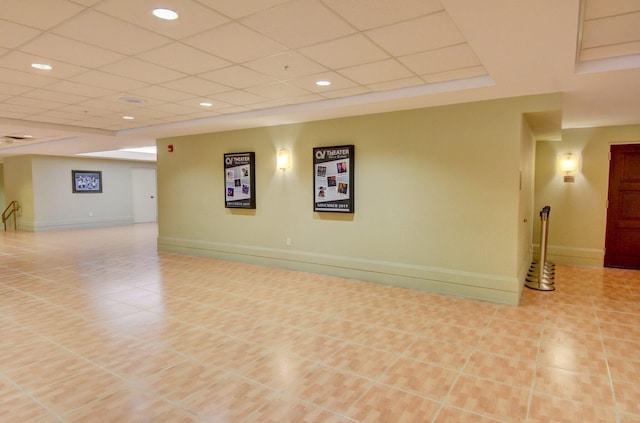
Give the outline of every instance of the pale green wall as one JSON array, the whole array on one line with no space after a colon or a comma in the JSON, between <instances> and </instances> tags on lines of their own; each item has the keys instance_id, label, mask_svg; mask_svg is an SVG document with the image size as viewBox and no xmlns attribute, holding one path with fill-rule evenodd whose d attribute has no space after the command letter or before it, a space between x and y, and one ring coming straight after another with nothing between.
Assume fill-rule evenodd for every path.
<instances>
[{"instance_id":1,"label":"pale green wall","mask_svg":"<svg viewBox=\"0 0 640 423\"><path fill-rule=\"evenodd\" d=\"M16 193L15 198L21 203L22 211L19 221L19 230L28 231L46 231L129 224L133 223L133 211L131 191L132 183L131 178L132 168L142 166L155 167L155 163L149 164L127 161L47 156L20 156L4 158L7 192ZM91 170L102 171L103 185L103 192L99 194L73 194L71 170Z\"/></svg>"},{"instance_id":2,"label":"pale green wall","mask_svg":"<svg viewBox=\"0 0 640 423\"><path fill-rule=\"evenodd\" d=\"M556 263L595 266L602 266L604 261L604 247L606 223L606 205L608 189L609 159L610 144L640 142L640 125L562 130L562 141L552 142L538 142L536 156L535 207L538 212L544 205L550 205L548 245L548 259ZM562 174L557 171L556 165L557 155L566 153L580 154L580 169L575 178L575 183L564 183ZM540 233L539 219L536 214L536 225L534 229L534 242L539 243Z\"/></svg>"},{"instance_id":3,"label":"pale green wall","mask_svg":"<svg viewBox=\"0 0 640 423\"><path fill-rule=\"evenodd\" d=\"M530 243L531 221L522 228L522 206L531 195L531 179L524 193L520 190L520 170L532 166L531 139L523 128L522 113L559 108L559 96L551 95L467 104L296 124L158 140L159 250L189 253L346 276L386 283L517 304L521 287L521 269ZM313 213L312 147L355 144L355 215ZM253 151L256 155L257 210L253 211L233 211L224 208L223 153ZM293 150L292 168L283 172L275 168L276 153L282 146ZM524 151L530 165L520 163ZM174 153L167 152L167 144L174 144ZM285 238L291 238L292 246L285 246Z\"/></svg>"},{"instance_id":4,"label":"pale green wall","mask_svg":"<svg viewBox=\"0 0 640 423\"><path fill-rule=\"evenodd\" d=\"M10 201L18 201L20 208L18 215L18 230L26 230L21 226L23 221L33 221L34 209L33 176L31 170L31 158L24 156L3 158L4 169L5 197L11 199Z\"/></svg>"},{"instance_id":5,"label":"pale green wall","mask_svg":"<svg viewBox=\"0 0 640 423\"><path fill-rule=\"evenodd\" d=\"M5 194L4 183L4 167L2 163L0 163L0 211L4 211L4 210L7 205Z\"/></svg>"},{"instance_id":6,"label":"pale green wall","mask_svg":"<svg viewBox=\"0 0 640 423\"><path fill-rule=\"evenodd\" d=\"M535 140L530 128L525 118L523 116L521 132L520 172L519 221L519 237L518 248L519 278L521 280L525 279L532 260L532 230L534 195L534 184L535 144ZM521 283L520 288L524 287Z\"/></svg>"}]
</instances>

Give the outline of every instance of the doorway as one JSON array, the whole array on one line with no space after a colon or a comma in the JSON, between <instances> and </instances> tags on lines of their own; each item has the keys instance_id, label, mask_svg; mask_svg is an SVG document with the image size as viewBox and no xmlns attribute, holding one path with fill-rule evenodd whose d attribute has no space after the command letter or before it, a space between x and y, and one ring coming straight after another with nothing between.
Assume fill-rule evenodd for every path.
<instances>
[{"instance_id":1,"label":"doorway","mask_svg":"<svg viewBox=\"0 0 640 423\"><path fill-rule=\"evenodd\" d=\"M640 269L640 144L630 144L628 145L612 145L610 151L609 185L604 263L605 267L614 267Z\"/></svg>"},{"instance_id":2,"label":"doorway","mask_svg":"<svg viewBox=\"0 0 640 423\"><path fill-rule=\"evenodd\" d=\"M157 199L156 170L152 168L132 168L132 200L134 223L157 222Z\"/></svg>"}]
</instances>

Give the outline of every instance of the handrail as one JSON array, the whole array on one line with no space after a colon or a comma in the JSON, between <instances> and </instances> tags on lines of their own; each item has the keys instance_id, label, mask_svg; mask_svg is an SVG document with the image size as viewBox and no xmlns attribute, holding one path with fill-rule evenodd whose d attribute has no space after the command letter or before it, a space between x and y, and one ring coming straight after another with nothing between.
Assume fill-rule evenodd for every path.
<instances>
[{"instance_id":1,"label":"handrail","mask_svg":"<svg viewBox=\"0 0 640 423\"><path fill-rule=\"evenodd\" d=\"M14 230L17 231L17 213L20 209L19 203L17 201L13 201L9 203L9 204L3 212L2 215L2 220L4 227L5 232L7 229L6 221L13 215L14 219Z\"/></svg>"}]
</instances>

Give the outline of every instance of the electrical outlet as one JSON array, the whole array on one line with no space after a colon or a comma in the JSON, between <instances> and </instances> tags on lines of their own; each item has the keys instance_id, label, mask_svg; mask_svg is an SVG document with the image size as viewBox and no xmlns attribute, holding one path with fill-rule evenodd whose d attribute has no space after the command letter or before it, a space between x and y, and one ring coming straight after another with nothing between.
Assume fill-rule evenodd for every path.
<instances>
[{"instance_id":1,"label":"electrical outlet","mask_svg":"<svg viewBox=\"0 0 640 423\"><path fill-rule=\"evenodd\" d=\"M287 237L285 241L285 242L287 246L291 246L292 245L292 241L291 238Z\"/></svg>"},{"instance_id":2,"label":"electrical outlet","mask_svg":"<svg viewBox=\"0 0 640 423\"><path fill-rule=\"evenodd\" d=\"M89 211L91 212L88 213L90 218L91 217L93 216L93 212Z\"/></svg>"}]
</instances>

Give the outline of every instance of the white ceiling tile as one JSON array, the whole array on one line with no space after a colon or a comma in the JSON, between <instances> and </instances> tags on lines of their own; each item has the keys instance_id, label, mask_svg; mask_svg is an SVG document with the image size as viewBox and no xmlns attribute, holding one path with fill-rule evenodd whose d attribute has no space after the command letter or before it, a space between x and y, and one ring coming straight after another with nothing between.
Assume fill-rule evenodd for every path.
<instances>
[{"instance_id":1,"label":"white ceiling tile","mask_svg":"<svg viewBox=\"0 0 640 423\"><path fill-rule=\"evenodd\" d=\"M137 117L148 119L164 119L172 115L171 113L164 111L157 110L151 109L147 107L144 107L135 111Z\"/></svg>"},{"instance_id":2,"label":"white ceiling tile","mask_svg":"<svg viewBox=\"0 0 640 423\"><path fill-rule=\"evenodd\" d=\"M22 94L26 97L45 100L50 101L54 101L66 104L73 104L87 100L87 97L82 96L75 93L66 93L45 89L37 89L31 91L26 94Z\"/></svg>"},{"instance_id":3,"label":"white ceiling tile","mask_svg":"<svg viewBox=\"0 0 640 423\"><path fill-rule=\"evenodd\" d=\"M175 42L141 54L136 57L152 63L182 72L192 74L196 74L214 70L230 65L228 61L222 59L181 43Z\"/></svg>"},{"instance_id":4,"label":"white ceiling tile","mask_svg":"<svg viewBox=\"0 0 640 423\"><path fill-rule=\"evenodd\" d=\"M450 17L446 13L442 12L390 26L368 31L366 34L375 42L387 51L396 56L400 56L423 51L461 43L465 41L464 37Z\"/></svg>"},{"instance_id":5,"label":"white ceiling tile","mask_svg":"<svg viewBox=\"0 0 640 423\"><path fill-rule=\"evenodd\" d=\"M38 56L17 51L12 52L0 57L0 67L12 69L31 73L37 75L45 76L58 79L64 79L87 71L89 69L82 67L73 65L58 61L54 61ZM32 63L44 63L53 66L53 70L39 70L31 67Z\"/></svg>"},{"instance_id":6,"label":"white ceiling tile","mask_svg":"<svg viewBox=\"0 0 640 423\"><path fill-rule=\"evenodd\" d=\"M295 0L242 19L242 22L262 33L291 48L297 48L322 42L351 34L356 31L348 23L341 19L318 0Z\"/></svg>"},{"instance_id":7,"label":"white ceiling tile","mask_svg":"<svg viewBox=\"0 0 640 423\"><path fill-rule=\"evenodd\" d=\"M204 112L208 111L215 110L232 107L234 105L227 103L223 102L207 97L198 97L176 102L185 106L192 107L196 107ZM205 107L200 105L201 102L206 102L211 104L211 106Z\"/></svg>"},{"instance_id":8,"label":"white ceiling tile","mask_svg":"<svg viewBox=\"0 0 640 423\"><path fill-rule=\"evenodd\" d=\"M185 43L202 50L235 63L241 63L250 60L283 52L288 49L284 46L257 32L237 23L231 23L197 35L184 40Z\"/></svg>"},{"instance_id":9,"label":"white ceiling tile","mask_svg":"<svg viewBox=\"0 0 640 423\"><path fill-rule=\"evenodd\" d=\"M257 87L246 88L245 91L264 97L273 99L277 99L301 96L309 94L309 92L301 88L289 84L285 82L276 82L271 84L256 86Z\"/></svg>"},{"instance_id":10,"label":"white ceiling tile","mask_svg":"<svg viewBox=\"0 0 640 423\"><path fill-rule=\"evenodd\" d=\"M357 84L341 75L335 72L323 72L323 73L306 76L289 80L287 82L309 91L317 93L323 94L329 91L334 91L357 86ZM326 80L331 82L331 86L319 86L315 83L320 80Z\"/></svg>"},{"instance_id":11,"label":"white ceiling tile","mask_svg":"<svg viewBox=\"0 0 640 423\"><path fill-rule=\"evenodd\" d=\"M203 31L216 26L224 24L229 19L193 0L165 0L161 1L155 0L106 0L95 7L102 12L163 35L176 39L180 39ZM158 19L152 14L152 10L159 7L172 9L180 15L178 20L170 21Z\"/></svg>"},{"instance_id":12,"label":"white ceiling tile","mask_svg":"<svg viewBox=\"0 0 640 423\"><path fill-rule=\"evenodd\" d=\"M24 96L15 97L7 101L6 103L28 107L47 109L56 109L60 107L64 106L64 104L59 102L37 99Z\"/></svg>"},{"instance_id":13,"label":"white ceiling tile","mask_svg":"<svg viewBox=\"0 0 640 423\"><path fill-rule=\"evenodd\" d=\"M43 30L47 30L57 25L84 10L84 7L66 0L3 0L1 4L1 13L2 19L8 20L31 27Z\"/></svg>"},{"instance_id":14,"label":"white ceiling tile","mask_svg":"<svg viewBox=\"0 0 640 423\"><path fill-rule=\"evenodd\" d=\"M138 95L134 92L135 91L120 92L99 98L99 100L111 102L121 104L126 107L132 110L138 110L145 107L149 107L157 105L162 103L164 101L150 97ZM133 101L126 101L134 99L143 101L140 103Z\"/></svg>"},{"instance_id":15,"label":"white ceiling tile","mask_svg":"<svg viewBox=\"0 0 640 423\"><path fill-rule=\"evenodd\" d=\"M289 0L200 0L200 2L232 18L237 19L272 7L283 3Z\"/></svg>"},{"instance_id":16,"label":"white ceiling tile","mask_svg":"<svg viewBox=\"0 0 640 423\"><path fill-rule=\"evenodd\" d=\"M184 105L173 103L165 103L160 105L152 107L149 109L165 112L174 115L183 115L191 113L198 111L196 108L184 106Z\"/></svg>"},{"instance_id":17,"label":"white ceiling tile","mask_svg":"<svg viewBox=\"0 0 640 423\"><path fill-rule=\"evenodd\" d=\"M198 119L209 118L222 115L218 112L213 110L208 110L210 111L205 111L193 113L187 116L191 119Z\"/></svg>"},{"instance_id":18,"label":"white ceiling tile","mask_svg":"<svg viewBox=\"0 0 640 423\"><path fill-rule=\"evenodd\" d=\"M294 51L288 52L263 58L253 61L245 63L245 66L250 68L258 72L269 75L280 80L285 80L302 76L314 74L321 72L326 71L326 68Z\"/></svg>"},{"instance_id":19,"label":"white ceiling tile","mask_svg":"<svg viewBox=\"0 0 640 423\"><path fill-rule=\"evenodd\" d=\"M243 88L274 82L274 79L238 65L229 67L199 75L201 77L207 79L235 88Z\"/></svg>"},{"instance_id":20,"label":"white ceiling tile","mask_svg":"<svg viewBox=\"0 0 640 423\"><path fill-rule=\"evenodd\" d=\"M83 114L70 113L62 111L56 110L49 110L44 112L38 113L38 117L46 117L51 118L56 120L69 122L84 118Z\"/></svg>"},{"instance_id":21,"label":"white ceiling tile","mask_svg":"<svg viewBox=\"0 0 640 423\"><path fill-rule=\"evenodd\" d=\"M29 119L35 120L44 123L59 124L66 125L71 123L73 120L68 117L51 116L46 113L40 113L29 117Z\"/></svg>"},{"instance_id":22,"label":"white ceiling tile","mask_svg":"<svg viewBox=\"0 0 640 423\"><path fill-rule=\"evenodd\" d=\"M134 97L146 97L158 100L170 102L174 102L187 99L193 97L193 95L188 93L167 88L163 86L159 85L150 85L142 88L130 91Z\"/></svg>"},{"instance_id":23,"label":"white ceiling tile","mask_svg":"<svg viewBox=\"0 0 640 423\"><path fill-rule=\"evenodd\" d=\"M93 6L103 0L71 0L72 2L77 3L84 6L89 7Z\"/></svg>"},{"instance_id":24,"label":"white ceiling tile","mask_svg":"<svg viewBox=\"0 0 640 423\"><path fill-rule=\"evenodd\" d=\"M23 106L12 104L4 103L0 103L0 115L5 116L5 112L9 112L13 114L25 116L25 115L36 114L47 110L43 108L38 108Z\"/></svg>"},{"instance_id":25,"label":"white ceiling tile","mask_svg":"<svg viewBox=\"0 0 640 423\"><path fill-rule=\"evenodd\" d=\"M23 44L41 34L41 31L11 22L2 20L0 20L0 47L15 48Z\"/></svg>"},{"instance_id":26,"label":"white ceiling tile","mask_svg":"<svg viewBox=\"0 0 640 423\"><path fill-rule=\"evenodd\" d=\"M84 107L91 111L91 114L104 114L105 111L112 112L127 112L131 110L135 110L135 107L130 104L118 101L112 101L101 99L91 99L78 104L82 107ZM97 110L99 112L94 112L93 110Z\"/></svg>"},{"instance_id":27,"label":"white ceiling tile","mask_svg":"<svg viewBox=\"0 0 640 423\"><path fill-rule=\"evenodd\" d=\"M582 48L586 48L595 47L640 40L640 12L606 18L587 21L584 24L582 42Z\"/></svg>"},{"instance_id":28,"label":"white ceiling tile","mask_svg":"<svg viewBox=\"0 0 640 423\"><path fill-rule=\"evenodd\" d=\"M353 96L365 94L371 92L369 88L361 86L353 86L355 87L343 89L331 91L322 92L321 95L327 98L340 98Z\"/></svg>"},{"instance_id":29,"label":"white ceiling tile","mask_svg":"<svg viewBox=\"0 0 640 423\"><path fill-rule=\"evenodd\" d=\"M70 79L71 81L106 89L118 91L128 91L146 86L146 83L99 71L90 71Z\"/></svg>"},{"instance_id":30,"label":"white ceiling tile","mask_svg":"<svg viewBox=\"0 0 640 423\"><path fill-rule=\"evenodd\" d=\"M640 3L636 0L586 0L585 17L586 20L603 17L619 15L640 10Z\"/></svg>"},{"instance_id":31,"label":"white ceiling tile","mask_svg":"<svg viewBox=\"0 0 640 423\"><path fill-rule=\"evenodd\" d=\"M163 86L194 95L208 95L232 90L231 87L197 77L188 77L164 83Z\"/></svg>"},{"instance_id":32,"label":"white ceiling tile","mask_svg":"<svg viewBox=\"0 0 640 423\"><path fill-rule=\"evenodd\" d=\"M258 109L280 107L313 102L325 100L325 97L317 94L308 94L302 96L294 97L290 97L279 99L275 99L260 103L249 106L255 110Z\"/></svg>"},{"instance_id":33,"label":"white ceiling tile","mask_svg":"<svg viewBox=\"0 0 640 423\"><path fill-rule=\"evenodd\" d=\"M414 75L394 59L389 59L382 61L353 67L340 70L339 73L352 80L362 85L368 85L392 80L403 79Z\"/></svg>"},{"instance_id":34,"label":"white ceiling tile","mask_svg":"<svg viewBox=\"0 0 640 423\"><path fill-rule=\"evenodd\" d=\"M237 90L229 92L217 94L213 96L214 99L231 104L240 106L244 106L265 101L267 100L267 98L257 95L243 91Z\"/></svg>"},{"instance_id":35,"label":"white ceiling tile","mask_svg":"<svg viewBox=\"0 0 640 423\"><path fill-rule=\"evenodd\" d=\"M640 54L640 40L635 42L632 42L585 49L582 50L580 54L580 60L583 61L595 60L614 57Z\"/></svg>"},{"instance_id":36,"label":"white ceiling tile","mask_svg":"<svg viewBox=\"0 0 640 423\"><path fill-rule=\"evenodd\" d=\"M331 69L339 69L381 60L389 58L388 54L361 34L357 34L304 48L299 50L300 53Z\"/></svg>"},{"instance_id":37,"label":"white ceiling tile","mask_svg":"<svg viewBox=\"0 0 640 423\"><path fill-rule=\"evenodd\" d=\"M42 87L56 82L56 80L52 78L35 74L8 69L0 68L0 82L21 86L36 87Z\"/></svg>"},{"instance_id":38,"label":"white ceiling tile","mask_svg":"<svg viewBox=\"0 0 640 423\"><path fill-rule=\"evenodd\" d=\"M172 80L178 79L187 76L183 73L140 60L136 58L127 58L127 59L104 66L101 69L106 72L121 76L128 79L133 79L152 84L157 84Z\"/></svg>"},{"instance_id":39,"label":"white ceiling tile","mask_svg":"<svg viewBox=\"0 0 640 423\"><path fill-rule=\"evenodd\" d=\"M61 81L47 86L47 90L58 91L64 93L71 93L85 97L93 98L106 96L118 91L95 86L69 81Z\"/></svg>"},{"instance_id":40,"label":"white ceiling tile","mask_svg":"<svg viewBox=\"0 0 640 423\"><path fill-rule=\"evenodd\" d=\"M398 60L418 75L437 73L445 71L476 66L481 64L477 57L467 43L419 53L399 58Z\"/></svg>"},{"instance_id":41,"label":"white ceiling tile","mask_svg":"<svg viewBox=\"0 0 640 423\"><path fill-rule=\"evenodd\" d=\"M134 55L168 43L169 39L160 35L134 25L95 11L89 11L53 29L56 34L97 46L126 55Z\"/></svg>"},{"instance_id":42,"label":"white ceiling tile","mask_svg":"<svg viewBox=\"0 0 640 423\"><path fill-rule=\"evenodd\" d=\"M407 78L390 81L388 81L367 85L373 91L383 91L392 90L411 87L420 85L424 85L423 80L418 77L411 77Z\"/></svg>"},{"instance_id":43,"label":"white ceiling tile","mask_svg":"<svg viewBox=\"0 0 640 423\"><path fill-rule=\"evenodd\" d=\"M11 95L21 95L34 89L31 87L23 86L15 84L9 83L0 82L0 93Z\"/></svg>"},{"instance_id":44,"label":"white ceiling tile","mask_svg":"<svg viewBox=\"0 0 640 423\"><path fill-rule=\"evenodd\" d=\"M251 110L250 108L242 106L232 106L232 107L224 109L220 109L216 111L222 114L230 114L241 113L246 112Z\"/></svg>"},{"instance_id":45,"label":"white ceiling tile","mask_svg":"<svg viewBox=\"0 0 640 423\"><path fill-rule=\"evenodd\" d=\"M427 75L423 75L422 78L428 83L436 83L441 82L458 80L465 79L487 75L486 71L483 66L474 66L472 67L459 69L432 74Z\"/></svg>"},{"instance_id":46,"label":"white ceiling tile","mask_svg":"<svg viewBox=\"0 0 640 423\"><path fill-rule=\"evenodd\" d=\"M123 59L125 56L77 41L53 34L47 33L35 39L26 45L21 47L21 51L47 58L55 58L60 61L91 68L97 67Z\"/></svg>"},{"instance_id":47,"label":"white ceiling tile","mask_svg":"<svg viewBox=\"0 0 640 423\"><path fill-rule=\"evenodd\" d=\"M439 0L377 0L373 1L369 0L323 0L323 2L336 11L355 26L361 30L366 30L414 18L444 9Z\"/></svg>"}]
</instances>

